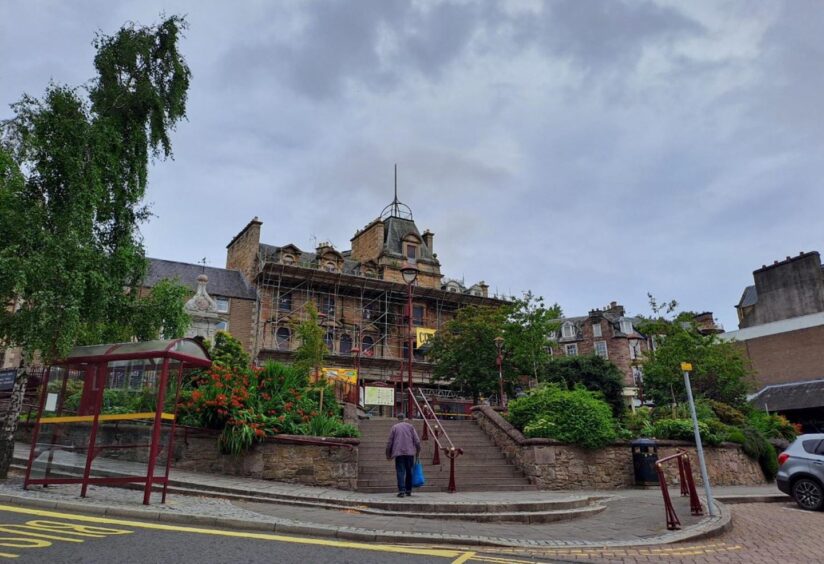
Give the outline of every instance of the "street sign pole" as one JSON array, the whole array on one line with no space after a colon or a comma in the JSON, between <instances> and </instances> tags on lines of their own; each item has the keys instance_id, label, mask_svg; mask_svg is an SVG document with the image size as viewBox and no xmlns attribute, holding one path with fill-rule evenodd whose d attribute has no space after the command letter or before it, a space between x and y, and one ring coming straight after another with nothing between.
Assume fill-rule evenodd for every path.
<instances>
[{"instance_id":1,"label":"street sign pole","mask_svg":"<svg viewBox=\"0 0 824 564\"><path fill-rule=\"evenodd\" d=\"M691 388L689 372L693 369L691 363L681 363L681 367L683 371L684 379L693 425L700 470L706 495L709 515L714 516L716 515L711 487L708 476L698 422L694 401Z\"/></svg>"}]
</instances>

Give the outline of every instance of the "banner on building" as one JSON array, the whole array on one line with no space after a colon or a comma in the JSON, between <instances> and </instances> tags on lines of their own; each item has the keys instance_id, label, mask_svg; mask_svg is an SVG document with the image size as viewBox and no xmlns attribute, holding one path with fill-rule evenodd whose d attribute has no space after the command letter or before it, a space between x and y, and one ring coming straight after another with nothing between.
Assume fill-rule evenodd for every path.
<instances>
[{"instance_id":1,"label":"banner on building","mask_svg":"<svg viewBox=\"0 0 824 564\"><path fill-rule=\"evenodd\" d=\"M325 379L329 380L342 382L353 385L357 384L358 376L357 370L340 368L321 368L322 374Z\"/></svg>"},{"instance_id":2,"label":"banner on building","mask_svg":"<svg viewBox=\"0 0 824 564\"><path fill-rule=\"evenodd\" d=\"M417 347L419 348L426 344L436 333L435 329L424 328L418 327L416 330L416 339Z\"/></svg>"},{"instance_id":3,"label":"banner on building","mask_svg":"<svg viewBox=\"0 0 824 564\"><path fill-rule=\"evenodd\" d=\"M393 406L395 403L395 391L394 387L388 387L366 386L364 404L367 405L372 405Z\"/></svg>"}]
</instances>

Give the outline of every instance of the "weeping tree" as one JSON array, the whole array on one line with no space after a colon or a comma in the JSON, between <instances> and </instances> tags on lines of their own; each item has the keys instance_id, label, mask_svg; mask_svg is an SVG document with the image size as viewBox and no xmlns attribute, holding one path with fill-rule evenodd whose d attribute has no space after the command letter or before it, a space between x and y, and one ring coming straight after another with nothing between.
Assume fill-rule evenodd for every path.
<instances>
[{"instance_id":1,"label":"weeping tree","mask_svg":"<svg viewBox=\"0 0 824 564\"><path fill-rule=\"evenodd\" d=\"M167 299L175 290L142 300L138 290L147 265L138 226L149 214L142 202L147 187L149 158L160 160L173 156L170 133L184 116L191 73L178 47L185 20L172 16L155 26L126 25L112 36L101 34L92 42L97 51L94 63L97 75L87 87L79 88L50 84L41 99L26 95L12 106L14 117L2 123L2 144L0 151L0 304L0 341L24 349L24 364L30 364L37 354L44 364L66 355L73 345L126 340L139 333L144 337L160 333L179 333L186 322L176 313L157 312L181 301ZM13 452L13 438L28 377L24 368L15 382L13 399L0 432L0 477L5 477Z\"/></svg>"}]
</instances>

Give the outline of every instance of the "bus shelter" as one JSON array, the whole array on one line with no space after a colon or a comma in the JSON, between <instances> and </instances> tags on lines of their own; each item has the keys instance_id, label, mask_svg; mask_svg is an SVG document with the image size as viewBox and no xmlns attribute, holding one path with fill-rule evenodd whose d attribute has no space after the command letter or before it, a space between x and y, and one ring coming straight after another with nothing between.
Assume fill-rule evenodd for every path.
<instances>
[{"instance_id":1,"label":"bus shelter","mask_svg":"<svg viewBox=\"0 0 824 564\"><path fill-rule=\"evenodd\" d=\"M190 371L210 367L211 359L202 345L194 339L181 339L74 347L70 355L44 370L24 485L81 484L81 496L85 497L90 484L107 485L144 484L143 503L148 505L154 484L162 484L162 504L165 502L182 383Z\"/></svg>"}]
</instances>

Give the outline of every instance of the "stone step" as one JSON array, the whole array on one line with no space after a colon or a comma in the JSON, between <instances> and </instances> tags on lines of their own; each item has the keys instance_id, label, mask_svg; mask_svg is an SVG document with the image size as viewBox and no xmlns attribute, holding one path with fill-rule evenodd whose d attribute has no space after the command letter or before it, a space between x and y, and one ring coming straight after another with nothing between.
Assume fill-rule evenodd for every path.
<instances>
[{"instance_id":1,"label":"stone step","mask_svg":"<svg viewBox=\"0 0 824 564\"><path fill-rule=\"evenodd\" d=\"M501 483L495 484L478 486L471 484L464 484L456 480L456 489L460 492L505 491L533 491L537 489L534 485L506 484ZM358 485L358 491L365 493L391 493L396 491L396 486L372 486L370 487ZM419 490L426 492L446 492L449 488L446 485L442 486L425 486Z\"/></svg>"},{"instance_id":2,"label":"stone step","mask_svg":"<svg viewBox=\"0 0 824 564\"><path fill-rule=\"evenodd\" d=\"M505 478L524 479L523 474L514 469L506 468L493 468L482 471L462 469L456 466L455 475L467 480L482 479L494 479ZM358 475L358 480L361 481L383 479L395 479L394 467L382 469L371 468L365 471L360 471ZM448 478L449 474L449 468L444 468L439 470L435 469L424 468L424 474L427 479L434 479L445 476Z\"/></svg>"}]
</instances>

